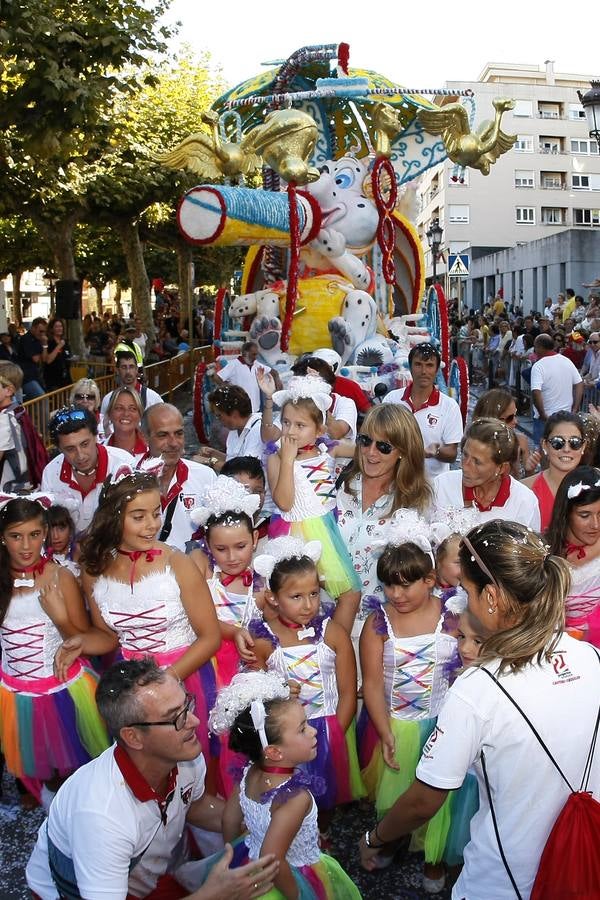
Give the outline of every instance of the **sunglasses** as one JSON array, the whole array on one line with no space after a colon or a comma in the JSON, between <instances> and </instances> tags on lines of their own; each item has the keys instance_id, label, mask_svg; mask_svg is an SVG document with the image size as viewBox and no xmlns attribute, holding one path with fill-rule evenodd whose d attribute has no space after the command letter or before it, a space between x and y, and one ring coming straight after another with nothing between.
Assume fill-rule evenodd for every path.
<instances>
[{"instance_id":1,"label":"sunglasses","mask_svg":"<svg viewBox=\"0 0 600 900\"><path fill-rule=\"evenodd\" d=\"M517 415L516 413L513 413L509 415L504 417L500 417L500 421L502 421L506 424L508 425L513 423L516 421Z\"/></svg>"},{"instance_id":2,"label":"sunglasses","mask_svg":"<svg viewBox=\"0 0 600 900\"><path fill-rule=\"evenodd\" d=\"M600 341L598 340L590 340L587 342L591 345L596 345L600 343Z\"/></svg>"},{"instance_id":3,"label":"sunglasses","mask_svg":"<svg viewBox=\"0 0 600 900\"><path fill-rule=\"evenodd\" d=\"M82 393L78 393L74 395L74 399L78 401L96 400L95 399L95 395L91 394Z\"/></svg>"},{"instance_id":4,"label":"sunglasses","mask_svg":"<svg viewBox=\"0 0 600 900\"><path fill-rule=\"evenodd\" d=\"M583 446L584 440L582 437L573 437L566 439L561 436L555 436L548 439L547 442L554 450L562 450L567 442L572 450L579 450Z\"/></svg>"},{"instance_id":5,"label":"sunglasses","mask_svg":"<svg viewBox=\"0 0 600 900\"><path fill-rule=\"evenodd\" d=\"M382 455L389 455L394 449L393 445L389 442L376 440L365 434L361 433L357 435L356 441L359 446L365 449L371 447L374 442L377 449Z\"/></svg>"},{"instance_id":6,"label":"sunglasses","mask_svg":"<svg viewBox=\"0 0 600 900\"><path fill-rule=\"evenodd\" d=\"M54 431L60 431L61 427L71 422L82 420L87 422L89 413L83 409L64 409L56 412L52 418L50 425Z\"/></svg>"},{"instance_id":7,"label":"sunglasses","mask_svg":"<svg viewBox=\"0 0 600 900\"><path fill-rule=\"evenodd\" d=\"M428 343L422 343L415 345L412 349L414 355L418 355L423 358L427 359L433 356L437 359L441 358L439 352L435 347Z\"/></svg>"}]
</instances>

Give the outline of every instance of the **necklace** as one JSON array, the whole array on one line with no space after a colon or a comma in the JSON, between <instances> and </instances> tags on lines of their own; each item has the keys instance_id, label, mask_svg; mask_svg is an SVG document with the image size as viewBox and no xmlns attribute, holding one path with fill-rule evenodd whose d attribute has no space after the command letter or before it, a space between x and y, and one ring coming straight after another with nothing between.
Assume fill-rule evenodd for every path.
<instances>
[{"instance_id":1,"label":"necklace","mask_svg":"<svg viewBox=\"0 0 600 900\"><path fill-rule=\"evenodd\" d=\"M273 766L261 765L261 770L265 775L264 780L266 785L270 787L272 786L272 780L266 775L271 774L281 774L290 775L295 772L295 767L277 766Z\"/></svg>"},{"instance_id":2,"label":"necklace","mask_svg":"<svg viewBox=\"0 0 600 900\"><path fill-rule=\"evenodd\" d=\"M13 587L34 587L35 583L35 575L42 574L46 566L51 560L49 556L42 556L38 562L30 566L17 569L10 568L14 579ZM34 576L31 578L25 578L29 574ZM20 577L14 577L16 575L20 575Z\"/></svg>"},{"instance_id":3,"label":"necklace","mask_svg":"<svg viewBox=\"0 0 600 900\"><path fill-rule=\"evenodd\" d=\"M96 472L97 468L97 463L93 468L88 471L80 470L76 468L74 468L74 472L78 475L86 477L90 476Z\"/></svg>"},{"instance_id":4,"label":"necklace","mask_svg":"<svg viewBox=\"0 0 600 900\"><path fill-rule=\"evenodd\" d=\"M308 637L315 637L315 628L311 625L304 627L301 624L292 622L285 619L278 613L278 620L285 626L297 632L299 640L302 640Z\"/></svg>"}]
</instances>

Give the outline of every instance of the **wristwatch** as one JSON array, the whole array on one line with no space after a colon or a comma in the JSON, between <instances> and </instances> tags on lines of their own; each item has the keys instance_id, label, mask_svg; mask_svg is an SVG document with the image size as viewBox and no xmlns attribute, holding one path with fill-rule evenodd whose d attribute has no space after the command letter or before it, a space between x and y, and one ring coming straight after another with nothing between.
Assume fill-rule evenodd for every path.
<instances>
[{"instance_id":1,"label":"wristwatch","mask_svg":"<svg viewBox=\"0 0 600 900\"><path fill-rule=\"evenodd\" d=\"M370 830L367 830L364 835L366 846L370 849L380 849L384 847L386 843L373 844L370 839ZM374 830L376 834L377 825Z\"/></svg>"}]
</instances>

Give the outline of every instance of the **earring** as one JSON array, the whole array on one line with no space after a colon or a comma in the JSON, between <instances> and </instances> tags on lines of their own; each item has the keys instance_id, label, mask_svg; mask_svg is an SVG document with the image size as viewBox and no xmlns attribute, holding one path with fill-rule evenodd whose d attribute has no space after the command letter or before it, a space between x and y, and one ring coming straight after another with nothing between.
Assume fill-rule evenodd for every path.
<instances>
[{"instance_id":1,"label":"earring","mask_svg":"<svg viewBox=\"0 0 600 900\"><path fill-rule=\"evenodd\" d=\"M488 606L488 614L492 615L493 614L495 613L495 609L490 606Z\"/></svg>"}]
</instances>

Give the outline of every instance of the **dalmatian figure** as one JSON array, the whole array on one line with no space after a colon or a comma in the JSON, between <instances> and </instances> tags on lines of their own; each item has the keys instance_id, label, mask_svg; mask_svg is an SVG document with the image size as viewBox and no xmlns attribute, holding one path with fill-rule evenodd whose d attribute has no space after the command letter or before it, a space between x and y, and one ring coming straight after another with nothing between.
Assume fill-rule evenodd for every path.
<instances>
[{"instance_id":1,"label":"dalmatian figure","mask_svg":"<svg viewBox=\"0 0 600 900\"><path fill-rule=\"evenodd\" d=\"M342 357L342 364L353 363L364 365L382 365L392 361L393 355L389 342L377 333L377 307L372 297L364 291L352 289L349 285L343 285L338 283L338 287L348 289L342 305L341 315L332 319L328 325L333 348ZM363 362L358 363L359 356Z\"/></svg>"},{"instance_id":2,"label":"dalmatian figure","mask_svg":"<svg viewBox=\"0 0 600 900\"><path fill-rule=\"evenodd\" d=\"M279 317L280 305L280 295L276 292L270 289L266 289L250 293L236 296L229 309L229 313L232 318L242 318L253 315L270 318Z\"/></svg>"}]
</instances>

